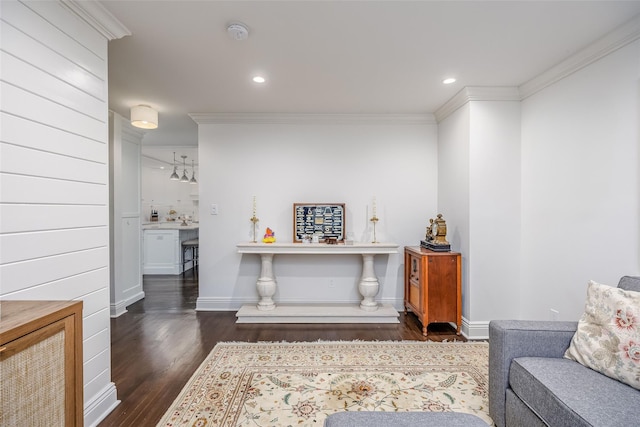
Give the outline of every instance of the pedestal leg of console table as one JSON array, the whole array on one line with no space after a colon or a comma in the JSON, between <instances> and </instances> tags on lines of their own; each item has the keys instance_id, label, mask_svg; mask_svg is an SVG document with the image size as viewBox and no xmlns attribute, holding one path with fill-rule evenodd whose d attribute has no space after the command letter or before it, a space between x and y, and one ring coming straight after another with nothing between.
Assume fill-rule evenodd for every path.
<instances>
[{"instance_id":1,"label":"pedestal leg of console table","mask_svg":"<svg viewBox=\"0 0 640 427\"><path fill-rule=\"evenodd\" d=\"M370 254L363 254L363 269L361 278L358 285L358 289L363 298L360 304L360 309L367 311L373 311L377 310L378 306L377 302L374 299L379 290L379 283L374 271L374 255Z\"/></svg>"},{"instance_id":2,"label":"pedestal leg of console table","mask_svg":"<svg viewBox=\"0 0 640 427\"><path fill-rule=\"evenodd\" d=\"M277 284L273 272L273 254L267 253L263 253L261 256L261 272L257 282L257 291L260 297L260 300L257 305L258 309L263 311L275 309L275 304L272 298L275 293Z\"/></svg>"},{"instance_id":3,"label":"pedestal leg of console table","mask_svg":"<svg viewBox=\"0 0 640 427\"><path fill-rule=\"evenodd\" d=\"M277 284L273 272L273 254L268 253L260 254L261 258L261 269L260 276L257 281L257 291L260 299L257 305L258 309L263 311L275 309L275 304L272 298L276 291ZM358 289L363 298L360 304L361 309L367 311L374 311L378 309L378 304L374 299L379 290L379 283L374 271L374 255L370 254L363 254L363 266L362 275L358 285Z\"/></svg>"}]
</instances>

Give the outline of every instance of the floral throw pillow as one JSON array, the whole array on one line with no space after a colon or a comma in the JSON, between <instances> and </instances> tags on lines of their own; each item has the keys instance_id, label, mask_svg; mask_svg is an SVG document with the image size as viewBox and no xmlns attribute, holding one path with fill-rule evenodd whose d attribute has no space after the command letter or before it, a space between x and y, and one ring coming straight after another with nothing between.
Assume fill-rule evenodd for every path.
<instances>
[{"instance_id":1,"label":"floral throw pillow","mask_svg":"<svg viewBox=\"0 0 640 427\"><path fill-rule=\"evenodd\" d=\"M577 330L565 354L566 358L574 360L581 364L640 390L640 292L628 291L590 281L588 285L587 296L584 313L579 321Z\"/></svg>"}]
</instances>

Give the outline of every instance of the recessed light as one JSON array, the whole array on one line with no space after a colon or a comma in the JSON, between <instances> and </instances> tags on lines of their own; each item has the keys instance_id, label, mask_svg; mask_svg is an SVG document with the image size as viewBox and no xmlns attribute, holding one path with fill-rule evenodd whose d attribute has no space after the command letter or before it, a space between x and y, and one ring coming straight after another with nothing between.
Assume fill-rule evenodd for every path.
<instances>
[{"instance_id":1,"label":"recessed light","mask_svg":"<svg viewBox=\"0 0 640 427\"><path fill-rule=\"evenodd\" d=\"M447 78L445 79L444 79L442 83L445 84L451 84L457 81L456 80L455 78Z\"/></svg>"},{"instance_id":2,"label":"recessed light","mask_svg":"<svg viewBox=\"0 0 640 427\"><path fill-rule=\"evenodd\" d=\"M252 78L253 82L258 83L265 83L266 81L266 79L264 77L260 76L255 76Z\"/></svg>"}]
</instances>

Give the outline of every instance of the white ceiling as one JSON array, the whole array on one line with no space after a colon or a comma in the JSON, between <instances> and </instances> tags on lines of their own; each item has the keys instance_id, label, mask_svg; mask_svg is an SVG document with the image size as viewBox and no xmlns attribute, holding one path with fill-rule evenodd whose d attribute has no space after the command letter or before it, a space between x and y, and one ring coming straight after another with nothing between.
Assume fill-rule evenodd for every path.
<instances>
[{"instance_id":1,"label":"white ceiling","mask_svg":"<svg viewBox=\"0 0 640 427\"><path fill-rule=\"evenodd\" d=\"M132 34L109 43L109 103L111 109L127 118L132 105L147 104L159 110L159 128L145 133L143 147L164 147L158 154L179 146L197 146L197 126L187 113L432 113L465 86L519 86L587 46L640 13L640 1L328 1L154 1L106 1L101 2ZM250 32L248 40L236 41L227 36L226 27L235 21L246 24ZM263 74L268 81L261 86L250 80L254 74ZM443 85L441 81L450 75L458 79L453 85Z\"/></svg>"}]
</instances>

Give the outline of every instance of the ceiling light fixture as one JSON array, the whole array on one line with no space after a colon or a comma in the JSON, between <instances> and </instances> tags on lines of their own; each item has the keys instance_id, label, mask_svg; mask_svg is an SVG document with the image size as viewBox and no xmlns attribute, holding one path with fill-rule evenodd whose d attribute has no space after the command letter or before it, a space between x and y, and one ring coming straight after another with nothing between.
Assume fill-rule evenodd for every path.
<instances>
[{"instance_id":1,"label":"ceiling light fixture","mask_svg":"<svg viewBox=\"0 0 640 427\"><path fill-rule=\"evenodd\" d=\"M130 108L130 116L131 124L136 127L144 129L156 129L158 126L158 112L149 106L147 105L138 105Z\"/></svg>"},{"instance_id":2,"label":"ceiling light fixture","mask_svg":"<svg viewBox=\"0 0 640 427\"><path fill-rule=\"evenodd\" d=\"M194 160L192 160L192 176L190 180L189 181L190 184L197 184L197 180L195 178L195 173Z\"/></svg>"},{"instance_id":3,"label":"ceiling light fixture","mask_svg":"<svg viewBox=\"0 0 640 427\"><path fill-rule=\"evenodd\" d=\"M170 177L170 180L179 180L180 178L178 174L177 173L177 169L175 156L175 152L173 152L173 159L174 157L173 164L173 172Z\"/></svg>"},{"instance_id":4,"label":"ceiling light fixture","mask_svg":"<svg viewBox=\"0 0 640 427\"><path fill-rule=\"evenodd\" d=\"M260 76L255 76L252 78L253 82L258 83L265 83L266 81L266 79L264 77Z\"/></svg>"},{"instance_id":5,"label":"ceiling light fixture","mask_svg":"<svg viewBox=\"0 0 640 427\"><path fill-rule=\"evenodd\" d=\"M185 155L181 155L181 156L183 160L183 174L181 178L180 177L180 182L189 182L189 179L186 173L186 165L185 160L187 156Z\"/></svg>"},{"instance_id":6,"label":"ceiling light fixture","mask_svg":"<svg viewBox=\"0 0 640 427\"><path fill-rule=\"evenodd\" d=\"M456 82L456 79L454 78L447 78L443 80L442 83L447 85Z\"/></svg>"},{"instance_id":7,"label":"ceiling light fixture","mask_svg":"<svg viewBox=\"0 0 640 427\"><path fill-rule=\"evenodd\" d=\"M227 32L232 39L239 41L245 40L248 38L249 34L248 28L244 24L240 23L230 24L227 28Z\"/></svg>"}]
</instances>

